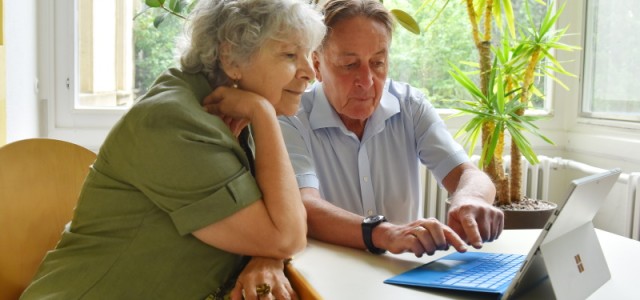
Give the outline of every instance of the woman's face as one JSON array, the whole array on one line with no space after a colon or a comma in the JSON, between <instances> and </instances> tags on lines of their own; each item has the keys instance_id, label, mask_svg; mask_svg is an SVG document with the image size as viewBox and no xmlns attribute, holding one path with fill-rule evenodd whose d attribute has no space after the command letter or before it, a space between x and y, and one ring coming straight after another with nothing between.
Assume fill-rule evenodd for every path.
<instances>
[{"instance_id":1,"label":"woman's face","mask_svg":"<svg viewBox=\"0 0 640 300\"><path fill-rule=\"evenodd\" d=\"M298 109L302 93L304 92L310 80L314 79L314 72L309 60L310 49L305 48L295 43L272 40L268 40L252 58L249 62L240 66L241 77L238 83L239 87L245 90L253 92L266 98L275 107L277 115L294 115Z\"/></svg>"}]
</instances>

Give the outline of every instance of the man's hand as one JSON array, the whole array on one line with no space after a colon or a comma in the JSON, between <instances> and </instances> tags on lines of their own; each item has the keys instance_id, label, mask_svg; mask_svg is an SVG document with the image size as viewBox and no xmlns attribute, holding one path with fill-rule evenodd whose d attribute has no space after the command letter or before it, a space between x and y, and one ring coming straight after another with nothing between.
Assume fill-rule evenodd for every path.
<instances>
[{"instance_id":1,"label":"man's hand","mask_svg":"<svg viewBox=\"0 0 640 300\"><path fill-rule=\"evenodd\" d=\"M448 225L464 240L470 245L477 249L482 247L483 242L489 242L497 239L503 230L504 222L504 213L493 205L496 193L495 187L491 180L485 173L469 162L465 162L454 168L443 180L443 184L451 195L450 200L450 206L448 212Z\"/></svg>"},{"instance_id":2,"label":"man's hand","mask_svg":"<svg viewBox=\"0 0 640 300\"><path fill-rule=\"evenodd\" d=\"M419 258L425 253L432 256L438 250L448 250L451 245L459 252L465 252L467 248L465 243L452 229L433 218L419 220L403 225L397 225L385 222L376 227L373 232L373 242L376 247L385 249L395 254L406 252L412 252Z\"/></svg>"},{"instance_id":3,"label":"man's hand","mask_svg":"<svg viewBox=\"0 0 640 300\"><path fill-rule=\"evenodd\" d=\"M296 295L284 273L284 264L282 260L263 257L253 257L238 277L236 284L231 293L231 300L240 300L244 299L248 300L259 299L298 299ZM270 288L270 293L265 296L258 296L256 289L263 284L267 284Z\"/></svg>"},{"instance_id":4,"label":"man's hand","mask_svg":"<svg viewBox=\"0 0 640 300\"><path fill-rule=\"evenodd\" d=\"M504 224L504 216L503 212L494 206L487 203L481 200L472 200L462 197L452 197L448 214L448 225L464 240L470 245L477 249L482 247L483 242L490 242L497 239L502 232Z\"/></svg>"}]
</instances>

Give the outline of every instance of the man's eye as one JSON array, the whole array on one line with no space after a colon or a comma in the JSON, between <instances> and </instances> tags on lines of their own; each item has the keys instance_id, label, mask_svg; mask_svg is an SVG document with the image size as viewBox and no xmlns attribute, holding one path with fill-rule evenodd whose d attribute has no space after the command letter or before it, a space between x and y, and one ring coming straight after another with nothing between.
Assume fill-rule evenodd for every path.
<instances>
[{"instance_id":1,"label":"man's eye","mask_svg":"<svg viewBox=\"0 0 640 300\"><path fill-rule=\"evenodd\" d=\"M356 67L357 64L355 63L352 63L344 65L344 68L348 69L352 69Z\"/></svg>"},{"instance_id":2,"label":"man's eye","mask_svg":"<svg viewBox=\"0 0 640 300\"><path fill-rule=\"evenodd\" d=\"M383 61L377 61L379 62L375 62L373 63L374 67L383 67L385 66L385 62Z\"/></svg>"}]
</instances>

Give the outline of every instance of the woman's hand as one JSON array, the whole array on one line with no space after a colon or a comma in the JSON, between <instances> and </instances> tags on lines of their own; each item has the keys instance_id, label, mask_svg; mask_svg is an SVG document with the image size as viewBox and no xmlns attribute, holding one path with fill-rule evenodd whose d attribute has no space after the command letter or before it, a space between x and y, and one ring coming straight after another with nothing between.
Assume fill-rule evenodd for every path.
<instances>
[{"instance_id":1,"label":"woman's hand","mask_svg":"<svg viewBox=\"0 0 640 300\"><path fill-rule=\"evenodd\" d=\"M253 118L257 107L259 107L263 104L269 104L267 100L257 94L235 88L220 86L204 98L203 103L204 110L213 115L220 117L233 133L236 137L240 132Z\"/></svg>"},{"instance_id":2,"label":"woman's hand","mask_svg":"<svg viewBox=\"0 0 640 300\"><path fill-rule=\"evenodd\" d=\"M231 300L240 300L244 299L248 300L259 299L297 299L297 297L284 273L284 265L283 260L263 257L253 257L241 273L238 278L235 286L231 293ZM269 286L270 291L267 295L263 296L258 295L257 291L258 287L265 284Z\"/></svg>"},{"instance_id":3,"label":"woman's hand","mask_svg":"<svg viewBox=\"0 0 640 300\"><path fill-rule=\"evenodd\" d=\"M227 87L219 87L203 99L203 105L208 112L220 116L233 131L238 131L247 122L251 122L254 147L255 165L255 181L262 194L262 200L252 203L223 219L191 232L195 237L208 244L226 251L243 255L270 257L284 259L305 248L307 231L306 212L301 200L293 168L285 146L275 109L268 100L254 93Z\"/></svg>"}]
</instances>

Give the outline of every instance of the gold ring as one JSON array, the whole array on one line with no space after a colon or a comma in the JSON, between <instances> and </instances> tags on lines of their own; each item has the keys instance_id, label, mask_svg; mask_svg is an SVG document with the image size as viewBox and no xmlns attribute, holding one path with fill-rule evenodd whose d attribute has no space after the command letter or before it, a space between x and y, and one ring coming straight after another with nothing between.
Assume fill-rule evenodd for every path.
<instances>
[{"instance_id":1,"label":"gold ring","mask_svg":"<svg viewBox=\"0 0 640 300\"><path fill-rule=\"evenodd\" d=\"M256 294L260 297L269 295L271 291L271 289L270 285L266 283L263 283L256 286Z\"/></svg>"}]
</instances>

